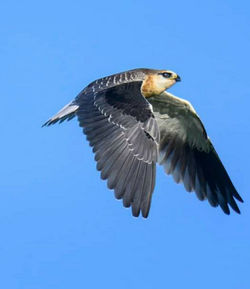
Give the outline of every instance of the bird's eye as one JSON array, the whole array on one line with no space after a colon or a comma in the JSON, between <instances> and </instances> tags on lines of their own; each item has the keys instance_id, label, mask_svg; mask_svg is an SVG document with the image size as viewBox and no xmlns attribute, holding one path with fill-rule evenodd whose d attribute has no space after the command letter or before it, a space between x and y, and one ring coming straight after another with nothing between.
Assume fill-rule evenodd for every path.
<instances>
[{"instance_id":1,"label":"bird's eye","mask_svg":"<svg viewBox=\"0 0 250 289\"><path fill-rule=\"evenodd\" d=\"M169 78L173 75L172 74L167 72L162 72L164 73L160 73L163 77L168 78Z\"/></svg>"}]
</instances>

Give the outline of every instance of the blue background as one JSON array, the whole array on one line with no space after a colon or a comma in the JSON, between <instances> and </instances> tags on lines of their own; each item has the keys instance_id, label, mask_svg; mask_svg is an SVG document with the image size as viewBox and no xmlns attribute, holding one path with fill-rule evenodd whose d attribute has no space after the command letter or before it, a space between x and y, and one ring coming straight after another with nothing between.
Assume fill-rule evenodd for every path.
<instances>
[{"instance_id":1,"label":"blue background","mask_svg":"<svg viewBox=\"0 0 250 289\"><path fill-rule=\"evenodd\" d=\"M3 1L0 8L1 153L0 212L0 288L10 289L85 288L211 288L250 289L249 174L249 152L250 132L249 99L250 1L135 1L46 1ZM132 218L130 210L122 208L122 203L114 199L113 192L106 188L106 183L100 180L90 148L78 125L76 120L49 128L41 128L42 123L72 99L88 83L100 77L138 67L161 68L175 70L184 80L171 88L171 92L192 102L204 123L213 142L235 185L245 201L240 207L242 214L233 213L228 217L219 209L211 208L207 202L199 202L193 193L186 193L182 185L178 185L158 167L157 182L149 218Z\"/></svg>"}]
</instances>

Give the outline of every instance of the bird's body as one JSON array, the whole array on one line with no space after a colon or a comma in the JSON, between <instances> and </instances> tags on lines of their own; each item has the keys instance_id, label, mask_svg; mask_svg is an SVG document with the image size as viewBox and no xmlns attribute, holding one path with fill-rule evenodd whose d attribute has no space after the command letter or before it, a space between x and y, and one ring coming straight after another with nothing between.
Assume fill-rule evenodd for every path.
<instances>
[{"instance_id":1,"label":"bird's body","mask_svg":"<svg viewBox=\"0 0 250 289\"><path fill-rule=\"evenodd\" d=\"M177 183L182 182L187 191L195 191L197 196L201 200L207 199L212 206L220 205L226 214L230 214L228 203L236 212L240 212L234 198L242 202L241 198L234 187L210 140L201 121L190 103L165 91L181 78L174 72L165 70L135 69L96 80L90 84L70 103L44 124L49 125L71 119L76 116L94 152L98 170L100 170L102 179L107 179L109 189L114 189L116 198L122 199L125 207L132 207L133 216L138 216L141 212L143 217L148 217L152 195L155 185L156 163L162 164L167 174L172 174Z\"/></svg>"}]
</instances>

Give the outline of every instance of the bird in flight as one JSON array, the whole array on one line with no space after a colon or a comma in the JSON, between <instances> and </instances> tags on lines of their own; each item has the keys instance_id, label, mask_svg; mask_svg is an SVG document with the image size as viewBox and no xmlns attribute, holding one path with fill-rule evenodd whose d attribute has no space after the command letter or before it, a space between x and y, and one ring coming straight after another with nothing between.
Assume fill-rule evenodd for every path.
<instances>
[{"instance_id":1,"label":"bird in flight","mask_svg":"<svg viewBox=\"0 0 250 289\"><path fill-rule=\"evenodd\" d=\"M107 181L108 188L113 189L117 199L122 199L124 207L132 207L132 215L138 217L140 212L144 218L148 217L152 195L155 185L156 163L163 165L165 172L172 175L176 183L183 183L187 192L194 191L200 201L207 199L211 206L215 207L219 205L226 214L230 214L229 205L235 212L240 213L236 200L244 202L238 193L213 146L199 117L190 103L165 91L181 79L175 72L169 70L135 69L102 78L91 83L78 94L75 99L64 107L43 125L48 126L66 120L70 120L76 116L93 150L97 164L97 170L101 171L101 178Z\"/></svg>"}]
</instances>

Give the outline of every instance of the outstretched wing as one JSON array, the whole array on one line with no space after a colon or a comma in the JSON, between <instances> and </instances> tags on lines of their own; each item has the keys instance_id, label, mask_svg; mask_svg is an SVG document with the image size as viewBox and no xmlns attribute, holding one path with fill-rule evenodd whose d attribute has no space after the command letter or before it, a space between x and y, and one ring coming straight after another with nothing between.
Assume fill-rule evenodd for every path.
<instances>
[{"instance_id":1,"label":"outstretched wing","mask_svg":"<svg viewBox=\"0 0 250 289\"><path fill-rule=\"evenodd\" d=\"M187 191L195 191L197 196L201 200L208 199L209 203L214 207L219 205L226 214L230 214L228 203L237 213L241 213L234 199L234 198L241 202L244 202L237 192L229 177L212 144L207 135L204 127L198 116L189 102L176 97L169 93L165 92L159 96L150 98L149 101L152 104L154 113L160 130L161 137L159 150L160 152L159 163L163 165L166 173L173 175L174 180L178 183L182 181Z\"/></svg>"},{"instance_id":2,"label":"outstretched wing","mask_svg":"<svg viewBox=\"0 0 250 289\"><path fill-rule=\"evenodd\" d=\"M108 180L108 188L114 189L116 198L123 199L123 203L125 207L132 206L132 212L134 216L138 216L141 210L143 217L147 217L149 211L152 193L155 185L155 166L158 156L159 130L150 105L140 93L141 81L122 84L98 91L84 91L77 99L77 103L79 107L76 113L79 123L87 137L95 155L95 159L97 162L97 169L101 171L101 177Z\"/></svg>"}]
</instances>

